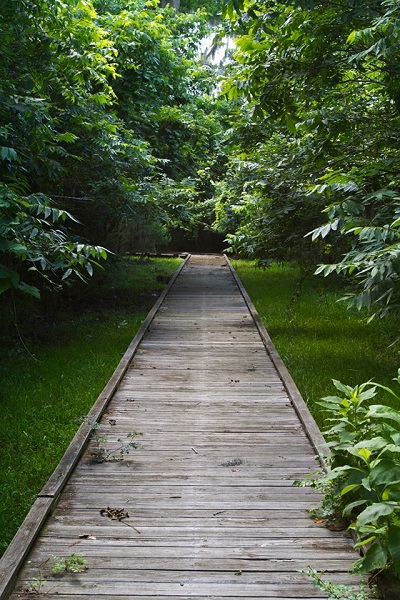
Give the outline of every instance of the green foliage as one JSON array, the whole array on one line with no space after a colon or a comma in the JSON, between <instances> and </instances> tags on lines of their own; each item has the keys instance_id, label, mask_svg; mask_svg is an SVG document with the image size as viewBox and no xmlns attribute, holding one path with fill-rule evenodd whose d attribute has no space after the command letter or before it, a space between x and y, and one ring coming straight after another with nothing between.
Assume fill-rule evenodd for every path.
<instances>
[{"instance_id":1,"label":"green foliage","mask_svg":"<svg viewBox=\"0 0 400 600\"><path fill-rule=\"evenodd\" d=\"M134 449L138 448L137 442L132 440L137 437L142 435L141 433L133 432L128 433L125 441L121 438L117 438L117 447L109 447L109 440L103 436L98 435L97 431L100 426L99 422L91 423L90 424L92 431L91 439L93 443L93 450L91 454L93 462L97 463L110 462L119 462L123 460L125 455L129 454Z\"/></svg>"},{"instance_id":2,"label":"green foliage","mask_svg":"<svg viewBox=\"0 0 400 600\"><path fill-rule=\"evenodd\" d=\"M28 587L27 589L29 593L34 594L39 594L42 592L46 582L44 579L34 578L28 583Z\"/></svg>"},{"instance_id":3,"label":"green foliage","mask_svg":"<svg viewBox=\"0 0 400 600\"><path fill-rule=\"evenodd\" d=\"M323 263L317 271L326 274L337 273L353 280L354 288L347 298L351 306L370 308L382 317L399 309L398 265L399 261L398 204L400 182L398 138L400 119L398 22L400 8L396 0L387 0L291 1L271 3L267 0L243 2L226 0L224 13L229 25L237 33L235 59L223 79L222 92L233 102L242 107L232 114L232 129L229 139L232 158L228 179L219 184L222 191L217 204L217 226L228 234L227 239L233 251L266 259L281 258L298 252L308 264ZM317 243L313 252L309 247L309 239L302 240L308 227ZM244 128L250 114L255 124ZM257 133L254 139L248 137L249 127Z\"/></svg>"},{"instance_id":4,"label":"green foliage","mask_svg":"<svg viewBox=\"0 0 400 600\"><path fill-rule=\"evenodd\" d=\"M371 596L371 589L366 585L361 584L358 586L350 586L343 584L338 584L323 578L323 573L318 573L316 570L309 567L307 570L300 571L311 578L315 587L317 587L328 594L328 600L370 600Z\"/></svg>"},{"instance_id":5,"label":"green foliage","mask_svg":"<svg viewBox=\"0 0 400 600\"><path fill-rule=\"evenodd\" d=\"M202 190L197 190L197 171L213 164L213 155L218 145L216 134L220 127L216 100L209 95L214 86L212 68L204 69L197 64L198 46L207 29L205 12L179 13L169 7L161 9L157 0L77 0L53 3L12 0L1 12L0 61L0 173L1 189L0 226L7 243L0 289L15 287L35 295L56 274L58 282L83 271L89 273L105 246L117 252L138 250L151 251L168 243L170 230L177 226L177 213L185 212L185 227L197 226L196 204L203 201ZM177 210L174 195L179 189L179 205L185 192L197 200ZM38 203L46 207L44 214L32 214ZM30 272L26 283L26 268L34 267L38 272Z\"/></svg>"},{"instance_id":6,"label":"green foliage","mask_svg":"<svg viewBox=\"0 0 400 600\"><path fill-rule=\"evenodd\" d=\"M12 288L39 298L40 294L38 286L29 285L21 279L21 270L20 263L26 263L28 267L26 275L40 275L50 284L54 285L58 282L67 280L72 274L84 280L83 269L90 277L93 273L93 265L97 265L99 260L107 258L107 254L104 248L81 243L68 237L65 229L55 228L60 223L64 223L67 219L74 220L68 212L56 208L51 205L50 200L41 194L33 194L27 197L20 197L9 188L0 183L0 255L6 264L0 264L0 294Z\"/></svg>"},{"instance_id":7,"label":"green foliage","mask_svg":"<svg viewBox=\"0 0 400 600\"><path fill-rule=\"evenodd\" d=\"M364 554L354 565L354 570L361 573L367 573L372 571L390 569L398 576L400 575L400 546L399 542L400 526L400 436L398 427L400 423L400 411L385 405L370 404L380 388L393 396L399 405L400 397L389 388L370 381L354 387L348 386L334 380L334 384L340 395L326 397L319 403L327 413L330 427L325 433L329 441L331 470L321 479L332 484L340 502L343 516L351 520L350 529L355 532L356 541L355 548L364 548ZM400 384L400 371L396 381Z\"/></svg>"},{"instance_id":8,"label":"green foliage","mask_svg":"<svg viewBox=\"0 0 400 600\"><path fill-rule=\"evenodd\" d=\"M62 558L58 557L54 557L55 562L52 566L52 570L51 571L53 575L63 572L81 573L87 570L87 561L82 553L72 553L66 557Z\"/></svg>"}]
</instances>

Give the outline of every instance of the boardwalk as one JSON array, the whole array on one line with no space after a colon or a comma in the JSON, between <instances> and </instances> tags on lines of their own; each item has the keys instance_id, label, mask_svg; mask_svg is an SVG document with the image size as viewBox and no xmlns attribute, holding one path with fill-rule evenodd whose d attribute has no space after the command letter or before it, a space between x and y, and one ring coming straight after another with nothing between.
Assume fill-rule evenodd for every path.
<instances>
[{"instance_id":1,"label":"boardwalk","mask_svg":"<svg viewBox=\"0 0 400 600\"><path fill-rule=\"evenodd\" d=\"M26 588L39 588L48 600L130 600L281 599L307 599L325 597L299 570L308 566L331 571L330 579L349 583L348 567L355 558L351 540L343 533L332 532L312 522L305 511L318 503L311 490L292 487L293 481L316 469L315 451L307 436L225 259L220 256L197 256L190 259L163 302L107 408L96 434L107 439L107 447L118 447L130 432L140 432L139 447L121 461L92 462L96 443L92 441L72 473L23 566L11 596L12 600L31 597ZM88 568L85 572L50 575L54 557L65 557L73 553L83 553ZM52 495L47 487L38 502L46 502ZM308 416L300 405L300 415L307 424Z\"/></svg>"}]
</instances>

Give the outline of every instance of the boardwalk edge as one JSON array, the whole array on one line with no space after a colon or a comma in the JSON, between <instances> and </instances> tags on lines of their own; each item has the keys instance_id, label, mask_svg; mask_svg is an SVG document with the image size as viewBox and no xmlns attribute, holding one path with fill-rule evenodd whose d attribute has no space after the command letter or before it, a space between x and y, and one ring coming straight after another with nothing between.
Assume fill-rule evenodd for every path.
<instances>
[{"instance_id":1,"label":"boardwalk edge","mask_svg":"<svg viewBox=\"0 0 400 600\"><path fill-rule=\"evenodd\" d=\"M301 422L313 448L323 468L328 471L328 466L325 459L330 453L329 448L324 438L307 405L288 370L273 343L254 305L229 259L227 255L223 254L237 285L246 303L261 337L267 352L271 359L288 394L292 404Z\"/></svg>"},{"instance_id":2,"label":"boardwalk edge","mask_svg":"<svg viewBox=\"0 0 400 600\"><path fill-rule=\"evenodd\" d=\"M130 364L140 343L177 278L190 259L190 253L175 272L166 287L162 292L152 308L118 364L113 374L75 435L55 470L37 497L29 512L0 560L0 600L6 600L12 592L17 575L45 520L50 513L61 491L89 441L92 431L92 423L100 419Z\"/></svg>"}]
</instances>

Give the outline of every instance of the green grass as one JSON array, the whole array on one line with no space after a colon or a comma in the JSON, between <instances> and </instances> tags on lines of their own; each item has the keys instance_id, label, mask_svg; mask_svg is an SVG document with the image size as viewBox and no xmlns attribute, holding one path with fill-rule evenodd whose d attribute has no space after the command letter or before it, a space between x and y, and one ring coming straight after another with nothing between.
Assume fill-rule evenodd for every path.
<instances>
[{"instance_id":1,"label":"green grass","mask_svg":"<svg viewBox=\"0 0 400 600\"><path fill-rule=\"evenodd\" d=\"M265 270L258 269L253 261L238 260L233 263L243 283L254 303L275 345L319 425L323 427L324 417L316 403L323 396L337 394L331 379L337 379L348 385L354 386L371 379L393 388L399 394L398 386L393 381L399 367L399 344L391 345L399 335L400 325L399 319L393 316L367 324L367 315L354 310L348 310L345 303L338 301L344 293L338 280L309 275L301 286L301 274L298 267L291 265L275 265ZM393 405L391 396L380 394L373 403L387 402Z\"/></svg>"},{"instance_id":2,"label":"green grass","mask_svg":"<svg viewBox=\"0 0 400 600\"><path fill-rule=\"evenodd\" d=\"M44 298L42 303L26 298L19 298L16 304L19 334L13 324L14 307L10 297L1 297L0 314L1 340L0 385L0 553L4 551L42 487L58 463L83 418L94 403L172 272L176 270L181 261L177 259L155 259L144 261L131 259L113 263L106 271L97 273L91 286L78 286L67 295Z\"/></svg>"}]
</instances>

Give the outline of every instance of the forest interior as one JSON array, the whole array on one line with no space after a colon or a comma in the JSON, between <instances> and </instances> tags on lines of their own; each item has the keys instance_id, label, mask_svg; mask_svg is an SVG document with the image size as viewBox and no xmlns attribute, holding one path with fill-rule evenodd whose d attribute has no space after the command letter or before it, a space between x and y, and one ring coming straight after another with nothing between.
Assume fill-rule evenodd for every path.
<instances>
[{"instance_id":1,"label":"forest interior","mask_svg":"<svg viewBox=\"0 0 400 600\"><path fill-rule=\"evenodd\" d=\"M323 520L346 520L363 555L356 567L361 574L400 573L400 391L399 347L400 275L400 0L34 0L7 0L0 7L0 315L2 353L0 403L4 410L4 437L14 414L10 391L18 379L5 380L12 364L32 381L51 343L69 341L77 316L87 318L87 327L108 325L121 336L107 372L83 403L66 413L67 426L48 466L41 464L35 488L27 475L26 491L20 491L11 461L18 458L18 439L28 436L21 407L19 430L4 448L0 470L5 499L1 507L0 550L5 550L34 497L78 425L70 423L88 410L147 312L177 266L182 253L227 253L238 259L238 272L256 285L254 303L266 280L284 278L296 270L282 320L310 294L322 298L328 288L362 331L381 342L366 373L346 357L353 381L344 367L330 377L321 371L309 373L309 379L324 380L324 391L335 386L334 396L325 391L323 400L299 386L317 420L331 445L330 473L308 483L326 494ZM15 501L17 509L10 520L8 503ZM290 342L279 351L290 358ZM174 256L158 262L152 255ZM137 290L127 301L128 288Z\"/></svg>"}]
</instances>

